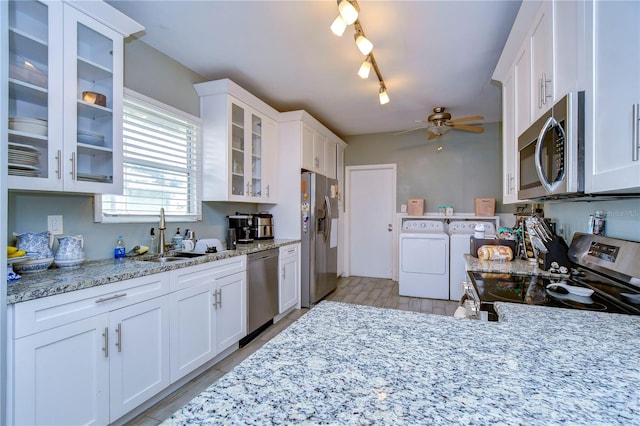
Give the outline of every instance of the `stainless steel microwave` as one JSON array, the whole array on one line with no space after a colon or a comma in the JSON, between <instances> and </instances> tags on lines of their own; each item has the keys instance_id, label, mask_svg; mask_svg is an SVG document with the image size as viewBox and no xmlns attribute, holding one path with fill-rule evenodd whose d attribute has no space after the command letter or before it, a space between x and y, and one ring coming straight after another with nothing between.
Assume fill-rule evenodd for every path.
<instances>
[{"instance_id":1,"label":"stainless steel microwave","mask_svg":"<svg viewBox=\"0 0 640 426\"><path fill-rule=\"evenodd\" d=\"M570 197L584 195L584 92L574 92L568 94L558 101L522 134L518 138L519 184L518 198L524 200L539 200Z\"/></svg>"}]
</instances>

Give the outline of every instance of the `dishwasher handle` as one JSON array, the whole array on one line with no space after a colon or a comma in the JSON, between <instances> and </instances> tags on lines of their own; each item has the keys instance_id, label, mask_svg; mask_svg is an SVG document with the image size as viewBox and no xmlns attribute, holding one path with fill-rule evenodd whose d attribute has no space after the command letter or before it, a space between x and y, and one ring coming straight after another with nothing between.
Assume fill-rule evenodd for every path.
<instances>
[{"instance_id":1,"label":"dishwasher handle","mask_svg":"<svg viewBox=\"0 0 640 426\"><path fill-rule=\"evenodd\" d=\"M280 256L279 255L279 250L277 249L270 249L270 250L254 253L248 255L248 261L255 261L267 259Z\"/></svg>"}]
</instances>

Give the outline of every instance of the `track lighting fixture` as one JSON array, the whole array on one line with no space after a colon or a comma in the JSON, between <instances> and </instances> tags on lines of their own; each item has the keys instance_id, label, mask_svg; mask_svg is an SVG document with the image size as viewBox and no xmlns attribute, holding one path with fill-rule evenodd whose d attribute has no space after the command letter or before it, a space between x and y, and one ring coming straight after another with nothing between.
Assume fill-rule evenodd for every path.
<instances>
[{"instance_id":1,"label":"track lighting fixture","mask_svg":"<svg viewBox=\"0 0 640 426\"><path fill-rule=\"evenodd\" d=\"M379 101L382 106L389 102L386 86L373 54L373 43L366 37L361 24L358 19L359 7L356 0L337 0L339 13L331 25L330 28L333 33L339 36L343 35L347 26L353 24L355 30L354 39L359 50L365 57L365 58L359 69L358 74L362 79L368 78L372 67L380 83L379 96Z\"/></svg>"}]
</instances>

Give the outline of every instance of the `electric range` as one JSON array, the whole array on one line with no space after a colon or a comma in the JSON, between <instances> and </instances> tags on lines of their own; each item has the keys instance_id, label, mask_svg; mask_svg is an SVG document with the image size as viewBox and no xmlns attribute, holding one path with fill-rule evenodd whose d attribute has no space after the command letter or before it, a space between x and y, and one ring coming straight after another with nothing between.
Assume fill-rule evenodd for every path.
<instances>
[{"instance_id":1,"label":"electric range","mask_svg":"<svg viewBox=\"0 0 640 426\"><path fill-rule=\"evenodd\" d=\"M498 320L494 306L495 302L510 302L570 309L576 309L635 315L640 315L640 243L586 234L576 233L569 248L568 256L572 263L570 276L566 278L553 278L526 275L473 272L468 273L471 282L465 285L466 305L473 317L491 320ZM567 292L565 284L571 286Z\"/></svg>"}]
</instances>

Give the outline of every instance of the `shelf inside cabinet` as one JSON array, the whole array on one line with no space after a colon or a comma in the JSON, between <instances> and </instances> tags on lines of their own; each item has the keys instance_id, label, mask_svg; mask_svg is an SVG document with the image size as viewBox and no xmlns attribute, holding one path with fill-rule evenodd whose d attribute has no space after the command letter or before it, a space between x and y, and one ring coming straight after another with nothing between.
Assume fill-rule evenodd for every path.
<instances>
[{"instance_id":1,"label":"shelf inside cabinet","mask_svg":"<svg viewBox=\"0 0 640 426\"><path fill-rule=\"evenodd\" d=\"M103 146L100 146L83 143L77 143L78 148L81 148L85 150L91 150L96 151L109 152L109 153L113 152L112 148Z\"/></svg>"},{"instance_id":2,"label":"shelf inside cabinet","mask_svg":"<svg viewBox=\"0 0 640 426\"><path fill-rule=\"evenodd\" d=\"M112 109L104 107L94 104L88 103L79 99L77 102L78 106L78 115L81 117L94 119L101 118L107 118L112 116Z\"/></svg>"},{"instance_id":3,"label":"shelf inside cabinet","mask_svg":"<svg viewBox=\"0 0 640 426\"><path fill-rule=\"evenodd\" d=\"M48 103L48 90L44 88L23 81L10 78L9 81L9 99L17 100L45 107L47 107Z\"/></svg>"},{"instance_id":4,"label":"shelf inside cabinet","mask_svg":"<svg viewBox=\"0 0 640 426\"><path fill-rule=\"evenodd\" d=\"M86 58L78 57L78 76L83 79L93 81L99 81L108 79L112 78L113 74L111 70L87 59Z\"/></svg>"},{"instance_id":5,"label":"shelf inside cabinet","mask_svg":"<svg viewBox=\"0 0 640 426\"><path fill-rule=\"evenodd\" d=\"M32 36L16 28L9 28L9 48L12 53L25 57L25 59L44 64L48 63L48 46L46 41Z\"/></svg>"},{"instance_id":6,"label":"shelf inside cabinet","mask_svg":"<svg viewBox=\"0 0 640 426\"><path fill-rule=\"evenodd\" d=\"M48 142L48 137L20 131L13 130L9 129L8 132L10 142L25 143L36 143L40 144Z\"/></svg>"}]
</instances>

